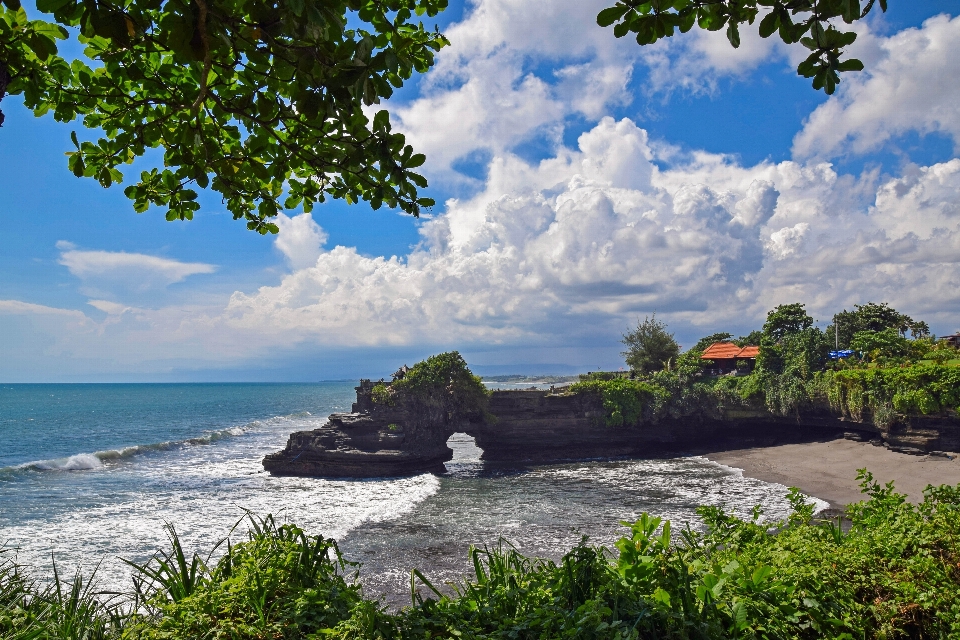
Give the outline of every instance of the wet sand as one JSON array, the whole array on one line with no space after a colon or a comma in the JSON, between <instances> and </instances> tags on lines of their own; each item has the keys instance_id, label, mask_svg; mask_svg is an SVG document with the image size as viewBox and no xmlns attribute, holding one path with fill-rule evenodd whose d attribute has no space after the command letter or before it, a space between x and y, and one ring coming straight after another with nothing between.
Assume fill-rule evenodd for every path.
<instances>
[{"instance_id":1,"label":"wet sand","mask_svg":"<svg viewBox=\"0 0 960 640\"><path fill-rule=\"evenodd\" d=\"M799 488L805 493L829 502L833 508L841 509L848 504L864 499L856 479L857 469L866 467L881 482L894 481L896 490L907 495L911 502L919 502L926 485L960 484L960 457L949 458L930 456L917 456L893 452L867 443L844 440L724 451L705 454L708 459L743 471L746 476Z\"/></svg>"}]
</instances>

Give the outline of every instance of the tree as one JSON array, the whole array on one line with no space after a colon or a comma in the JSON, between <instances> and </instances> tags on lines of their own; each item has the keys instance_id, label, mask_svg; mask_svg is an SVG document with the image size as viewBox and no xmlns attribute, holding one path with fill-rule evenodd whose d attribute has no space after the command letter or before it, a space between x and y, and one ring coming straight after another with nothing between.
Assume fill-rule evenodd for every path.
<instances>
[{"instance_id":1,"label":"tree","mask_svg":"<svg viewBox=\"0 0 960 640\"><path fill-rule=\"evenodd\" d=\"M813 326L813 319L806 313L804 304L798 303L793 303L778 306L769 312L762 330L763 336L779 344L787 335L799 333Z\"/></svg>"},{"instance_id":2,"label":"tree","mask_svg":"<svg viewBox=\"0 0 960 640\"><path fill-rule=\"evenodd\" d=\"M762 341L763 334L762 330L753 330L746 335L738 338L734 341L737 344L742 347L747 346L759 346L761 339Z\"/></svg>"},{"instance_id":3,"label":"tree","mask_svg":"<svg viewBox=\"0 0 960 640\"><path fill-rule=\"evenodd\" d=\"M413 170L426 160L392 131L387 111L365 112L417 72L425 72L434 62L434 53L449 42L444 36L413 21L414 16L433 16L446 7L448 0L241 0L37 0L38 11L53 15L56 24L29 20L19 0L2 0L0 19L0 94L23 94L26 106L39 116L49 113L64 123L80 117L86 127L103 131L98 142L80 142L74 132L68 165L75 175L96 178L105 188L124 179L119 169L153 148L163 149L163 168L145 172L125 192L140 213L152 205L167 207L167 219L191 219L198 207L196 187L219 191L232 215L260 233L278 232L270 219L282 209L304 208L305 212L329 196L352 202L367 200L375 210L385 205L416 215L434 202L417 194L427 181ZM88 60L64 61L57 53L56 41L68 37L66 27L77 28Z\"/></svg>"},{"instance_id":4,"label":"tree","mask_svg":"<svg viewBox=\"0 0 960 640\"><path fill-rule=\"evenodd\" d=\"M887 329L894 329L900 334L904 334L909 330L917 337L923 337L929 334L929 328L925 322L916 322L910 317L897 311L886 303L878 304L870 302L863 305L854 305L854 311L845 310L834 315L833 322L827 329L828 336L834 338L835 344L844 349L849 347L855 335L861 331L881 332Z\"/></svg>"},{"instance_id":5,"label":"tree","mask_svg":"<svg viewBox=\"0 0 960 640\"><path fill-rule=\"evenodd\" d=\"M719 332L701 338L689 351L703 352L710 346L715 343L728 341L732 338L732 334L725 332Z\"/></svg>"},{"instance_id":6,"label":"tree","mask_svg":"<svg viewBox=\"0 0 960 640\"><path fill-rule=\"evenodd\" d=\"M604 9L597 15L597 23L603 27L614 25L614 36L619 38L633 32L639 45L651 44L662 38L673 36L676 30L686 34L694 25L711 32L726 28L726 37L735 49L741 44L740 27L745 24L754 25L762 6L769 9L758 25L759 36L766 38L776 33L787 44L799 43L811 53L798 65L798 75L812 79L813 88L833 94L840 79L839 72L860 71L865 67L858 59L841 60L845 47L856 41L857 33L837 29L836 19L848 25L867 16L874 7L875 0L869 0L862 9L858 0L620 0L614 6ZM885 12L888 0L879 0L880 9Z\"/></svg>"},{"instance_id":7,"label":"tree","mask_svg":"<svg viewBox=\"0 0 960 640\"><path fill-rule=\"evenodd\" d=\"M622 342L628 349L621 353L630 369L643 375L664 368L666 362L677 357L680 349L672 333L668 333L666 324L656 320L655 312L652 317L646 317L642 322L638 320L636 329L623 335Z\"/></svg>"},{"instance_id":8,"label":"tree","mask_svg":"<svg viewBox=\"0 0 960 640\"><path fill-rule=\"evenodd\" d=\"M911 341L905 338L894 328L888 328L877 331L873 330L858 331L850 342L850 348L872 361L878 361L886 359L903 358L912 354Z\"/></svg>"},{"instance_id":9,"label":"tree","mask_svg":"<svg viewBox=\"0 0 960 640\"><path fill-rule=\"evenodd\" d=\"M786 373L801 379L807 379L812 373L821 369L826 359L829 345L824 333L813 325L813 320L807 313L803 304L793 303L778 306L769 312L760 336L757 363L758 370L778 374Z\"/></svg>"}]
</instances>

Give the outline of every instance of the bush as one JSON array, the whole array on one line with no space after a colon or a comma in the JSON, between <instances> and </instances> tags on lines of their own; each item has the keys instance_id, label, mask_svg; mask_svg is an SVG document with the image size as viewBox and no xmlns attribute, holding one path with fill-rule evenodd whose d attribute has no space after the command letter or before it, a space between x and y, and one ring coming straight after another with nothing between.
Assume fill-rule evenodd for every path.
<instances>
[{"instance_id":1,"label":"bush","mask_svg":"<svg viewBox=\"0 0 960 640\"><path fill-rule=\"evenodd\" d=\"M949 365L919 364L906 367L900 367L840 370L829 374L831 405L838 411L857 420L862 420L864 408L868 408L876 414L887 415L888 421L894 418L891 410L904 414L933 414L948 409L956 409L960 404L960 369Z\"/></svg>"},{"instance_id":2,"label":"bush","mask_svg":"<svg viewBox=\"0 0 960 640\"><path fill-rule=\"evenodd\" d=\"M708 529L702 533L686 530L674 535L669 522L644 514L637 522L626 523L630 534L615 543L620 557L610 558L607 551L581 543L557 563L526 558L509 546L470 551L475 577L457 586L454 595L443 595L418 574L436 599L415 598L415 605L396 616L401 637L530 638L836 638L922 638L953 637L960 629L960 487L928 488L920 506L911 505L889 485L881 487L863 470L860 477L868 499L848 508L849 530L835 522L813 520L813 508L797 490L790 491L793 513L774 528L760 521L759 507L751 520L739 519L714 506L697 510Z\"/></svg>"},{"instance_id":3,"label":"bush","mask_svg":"<svg viewBox=\"0 0 960 640\"><path fill-rule=\"evenodd\" d=\"M595 379L582 381L571 385L570 390L576 393L594 394L600 397L606 413L605 424L612 427L631 426L638 424L644 416L645 407L651 414L656 406L657 400L663 398L666 394L665 390L646 382L621 378L602 380Z\"/></svg>"},{"instance_id":4,"label":"bush","mask_svg":"<svg viewBox=\"0 0 960 640\"><path fill-rule=\"evenodd\" d=\"M278 525L270 515L263 519L251 517L247 541L231 546L211 571L195 554L189 566L174 532L171 538L173 552L162 554L146 565L139 567L144 611L127 621L124 636L145 640L204 638L259 638L294 639L325 631L350 618L362 598L360 586L345 574L350 565L344 562L334 541L320 536L310 536L292 524ZM184 590L185 576L191 588ZM184 572L191 565L196 570Z\"/></svg>"},{"instance_id":5,"label":"bush","mask_svg":"<svg viewBox=\"0 0 960 640\"><path fill-rule=\"evenodd\" d=\"M382 382L378 382L371 390L371 399L374 404L393 406L395 403L393 396L388 386Z\"/></svg>"},{"instance_id":6,"label":"bush","mask_svg":"<svg viewBox=\"0 0 960 640\"><path fill-rule=\"evenodd\" d=\"M391 384L392 390L420 405L444 410L451 419L475 413L482 413L486 410L489 394L479 377L472 374L459 352L453 351L432 356L416 364L400 379Z\"/></svg>"}]
</instances>

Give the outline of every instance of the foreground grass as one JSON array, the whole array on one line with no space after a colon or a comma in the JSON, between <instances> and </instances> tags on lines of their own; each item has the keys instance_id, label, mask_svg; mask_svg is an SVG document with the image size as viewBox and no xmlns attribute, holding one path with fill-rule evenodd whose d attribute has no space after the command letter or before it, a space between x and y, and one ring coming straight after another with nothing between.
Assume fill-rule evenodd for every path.
<instances>
[{"instance_id":1,"label":"foreground grass","mask_svg":"<svg viewBox=\"0 0 960 640\"><path fill-rule=\"evenodd\" d=\"M815 520L800 494L792 491L793 514L774 529L759 522L759 510L752 520L741 520L713 507L698 510L707 530L671 532L670 523L647 515L628 525L630 534L616 543L618 554L582 542L557 563L525 557L504 544L469 552L474 576L445 595L416 570L411 575L412 605L394 614L363 595L354 566L344 561L333 540L308 535L296 527L251 517L245 542L223 542L221 559L209 566L199 556L187 557L171 527L171 548L139 568L136 593L122 597L97 592L78 574L67 580L55 575L52 587L40 589L9 559L0 566L0 637L21 640L127 638L159 639L228 638L263 639L384 638L960 638L960 487L929 488L921 505L911 505L889 485L883 487L861 471L865 500L848 508L849 526Z\"/></svg>"}]
</instances>

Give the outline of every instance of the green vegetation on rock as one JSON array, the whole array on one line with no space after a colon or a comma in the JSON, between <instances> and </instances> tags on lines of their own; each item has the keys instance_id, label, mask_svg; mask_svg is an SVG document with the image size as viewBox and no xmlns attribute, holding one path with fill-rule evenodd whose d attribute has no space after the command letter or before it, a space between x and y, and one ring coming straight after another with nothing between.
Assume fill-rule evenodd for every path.
<instances>
[{"instance_id":1,"label":"green vegetation on rock","mask_svg":"<svg viewBox=\"0 0 960 640\"><path fill-rule=\"evenodd\" d=\"M473 415L484 415L488 405L489 393L479 377L473 375L462 356L455 351L434 355L416 364L391 383L378 383L372 388L371 399L375 404L392 406L399 403L414 405L418 409L433 409L443 411L449 419L454 420Z\"/></svg>"},{"instance_id":2,"label":"green vegetation on rock","mask_svg":"<svg viewBox=\"0 0 960 640\"><path fill-rule=\"evenodd\" d=\"M661 388L646 382L621 378L608 379L589 379L581 381L570 386L570 391L574 393L596 394L600 397L606 413L605 422L607 426L618 427L637 424L644 416L645 409L649 418L656 409L658 402L666 393Z\"/></svg>"},{"instance_id":3,"label":"green vegetation on rock","mask_svg":"<svg viewBox=\"0 0 960 640\"><path fill-rule=\"evenodd\" d=\"M618 374L591 373L569 389L601 396L608 426L635 426L668 418L721 418L725 410L748 410L782 417L804 412L832 413L887 428L899 419L948 412L960 408L960 353L946 342L934 342L925 323L913 319L884 304L855 305L855 312L843 312L833 317L855 326L848 342L855 354L841 360L831 360L829 355L835 341L828 332L818 329L802 303L780 305L769 312L763 328L734 341L731 333L719 332L706 336L687 351L666 362L657 370L644 371L634 366L629 380ZM732 342L741 346L760 346L754 369L740 365L738 375L708 376L709 362L701 359L702 352L714 342ZM664 323L648 319L644 323L656 322L656 333L669 336Z\"/></svg>"}]
</instances>

